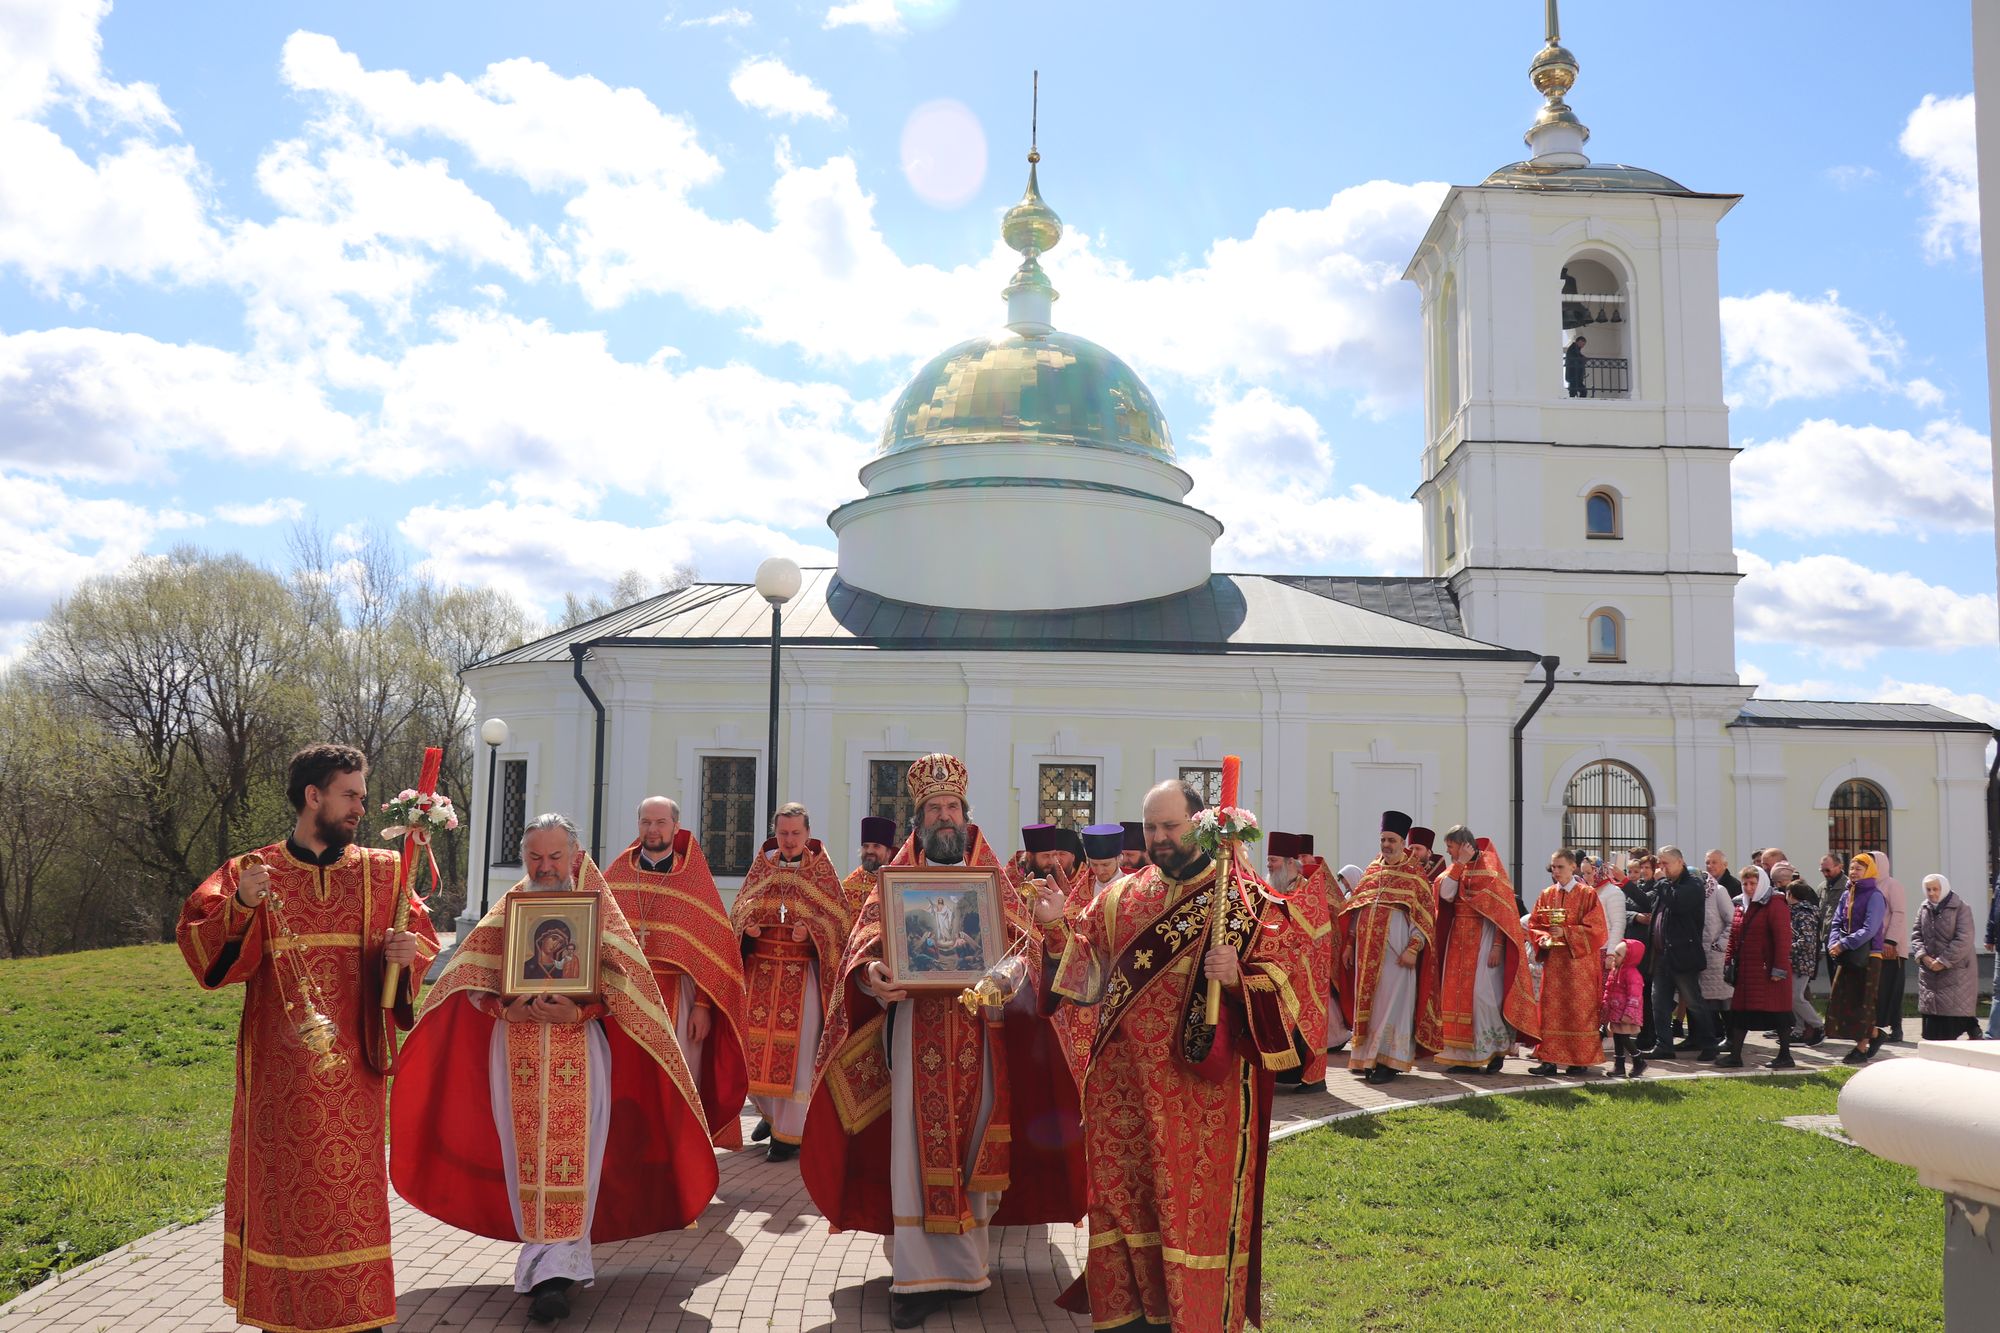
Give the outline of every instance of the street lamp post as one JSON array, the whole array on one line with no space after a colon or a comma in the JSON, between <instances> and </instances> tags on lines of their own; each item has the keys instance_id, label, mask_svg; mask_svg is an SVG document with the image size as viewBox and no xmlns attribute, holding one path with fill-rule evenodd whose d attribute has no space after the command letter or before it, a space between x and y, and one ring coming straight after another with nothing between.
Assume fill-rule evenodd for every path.
<instances>
[{"instance_id":1,"label":"street lamp post","mask_svg":"<svg viewBox=\"0 0 2000 1333\"><path fill-rule=\"evenodd\" d=\"M489 750L482 869L482 889L480 915L482 919L489 909L491 859L497 767L497 751L509 738L509 728L503 720L496 717L487 719L481 726L480 735Z\"/></svg>"},{"instance_id":2,"label":"street lamp post","mask_svg":"<svg viewBox=\"0 0 2000 1333\"><path fill-rule=\"evenodd\" d=\"M796 563L784 557L774 556L763 561L756 573L755 584L757 592L771 605L769 725L766 776L766 815L768 824L776 811L778 786L778 717L780 698L779 656L782 628L782 606L796 595L801 585L801 571Z\"/></svg>"}]
</instances>

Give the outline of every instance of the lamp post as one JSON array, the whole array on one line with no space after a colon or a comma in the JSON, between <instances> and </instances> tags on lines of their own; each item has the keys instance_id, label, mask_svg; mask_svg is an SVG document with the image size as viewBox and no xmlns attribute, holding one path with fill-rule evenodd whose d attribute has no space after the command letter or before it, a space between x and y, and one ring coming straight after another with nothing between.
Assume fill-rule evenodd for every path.
<instances>
[{"instance_id":1,"label":"lamp post","mask_svg":"<svg viewBox=\"0 0 2000 1333\"><path fill-rule=\"evenodd\" d=\"M489 909L490 875L498 749L509 737L509 727L503 720L496 717L485 720L480 729L481 739L489 748L482 870L482 890L480 914L482 919Z\"/></svg>"},{"instance_id":2,"label":"lamp post","mask_svg":"<svg viewBox=\"0 0 2000 1333\"><path fill-rule=\"evenodd\" d=\"M765 560L758 568L755 578L756 591L771 606L769 722L766 779L766 814L768 823L776 811L778 786L778 714L780 698L779 657L782 627L782 606L796 595L801 585L801 571L796 563L784 557L775 556Z\"/></svg>"}]
</instances>

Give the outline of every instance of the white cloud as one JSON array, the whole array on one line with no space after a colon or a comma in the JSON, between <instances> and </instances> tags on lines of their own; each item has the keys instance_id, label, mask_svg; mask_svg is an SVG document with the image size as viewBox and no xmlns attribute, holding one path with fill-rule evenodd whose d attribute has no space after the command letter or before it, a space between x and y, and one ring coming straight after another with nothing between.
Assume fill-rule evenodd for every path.
<instances>
[{"instance_id":1,"label":"white cloud","mask_svg":"<svg viewBox=\"0 0 2000 1333\"><path fill-rule=\"evenodd\" d=\"M1992 644L2000 624L2000 605L1992 594L1962 594L1907 573L1880 572L1838 555L1814 555L1774 564L1749 551L1736 551L1744 576L1736 597L1738 635L1752 641L1827 645L1844 657L1860 661L1885 648L1944 651Z\"/></svg>"},{"instance_id":2,"label":"white cloud","mask_svg":"<svg viewBox=\"0 0 2000 1333\"><path fill-rule=\"evenodd\" d=\"M1973 255L1980 254L1980 236L1973 94L1942 98L1927 94L1911 113L1898 141L1900 150L1920 169L1927 210L1924 220L1924 246L1927 257L1934 261L1951 258L1961 250Z\"/></svg>"},{"instance_id":3,"label":"white cloud","mask_svg":"<svg viewBox=\"0 0 2000 1333\"><path fill-rule=\"evenodd\" d=\"M824 16L823 27L830 29L846 26L861 26L882 34L894 34L904 31L903 8L896 0L851 0L830 7Z\"/></svg>"},{"instance_id":4,"label":"white cloud","mask_svg":"<svg viewBox=\"0 0 2000 1333\"><path fill-rule=\"evenodd\" d=\"M35 118L57 104L67 105L89 124L101 115L112 121L136 126L174 124L154 85L143 83L122 84L108 78L102 68L100 24L111 8L110 0L46 0L0 5L0 120Z\"/></svg>"},{"instance_id":5,"label":"white cloud","mask_svg":"<svg viewBox=\"0 0 2000 1333\"><path fill-rule=\"evenodd\" d=\"M1851 701L1929 704L1990 725L2000 726L2000 699L1977 692L1960 692L1941 685L1904 681L1884 674L1873 687L1816 679L1775 683L1763 669L1747 664L1738 673L1745 684L1755 684L1757 697L1784 700L1847 700Z\"/></svg>"},{"instance_id":6,"label":"white cloud","mask_svg":"<svg viewBox=\"0 0 2000 1333\"><path fill-rule=\"evenodd\" d=\"M1921 407L1935 406L1943 398L1936 386L1921 378L1901 383L1890 374L1901 364L1904 342L1885 322L1873 320L1841 305L1835 290L1816 301L1769 289L1753 297L1725 297L1720 302L1726 364L1735 377L1731 400L1765 407L1786 399L1829 397L1861 389L1902 394Z\"/></svg>"},{"instance_id":7,"label":"white cloud","mask_svg":"<svg viewBox=\"0 0 2000 1333\"><path fill-rule=\"evenodd\" d=\"M768 526L748 521L677 520L642 526L579 516L558 505L529 501L513 504L496 501L474 508L427 505L412 510L398 526L403 538L424 555L423 570L446 582L494 587L527 604L548 609L566 592L603 594L629 569L663 573L683 564L695 566L708 579L746 579L764 558L779 553L811 567L833 565L833 551L804 544Z\"/></svg>"},{"instance_id":8,"label":"white cloud","mask_svg":"<svg viewBox=\"0 0 2000 1333\"><path fill-rule=\"evenodd\" d=\"M515 176L542 190L606 180L669 183L682 188L715 178L721 163L700 147L692 128L683 118L663 113L637 88L614 88L591 76L561 76L541 62L520 58L496 62L470 83L453 73L420 82L402 70L367 70L331 37L301 31L286 40L280 66L290 88L322 93L386 136L436 135L464 146L482 168Z\"/></svg>"},{"instance_id":9,"label":"white cloud","mask_svg":"<svg viewBox=\"0 0 2000 1333\"><path fill-rule=\"evenodd\" d=\"M774 118L785 117L794 122L807 117L836 123L841 119L830 95L808 77L793 70L775 55L749 58L738 66L729 81L730 92L740 104Z\"/></svg>"},{"instance_id":10,"label":"white cloud","mask_svg":"<svg viewBox=\"0 0 2000 1333\"><path fill-rule=\"evenodd\" d=\"M1827 169L1825 175L1841 190L1852 190L1878 178L1879 174L1874 167L1865 165L1842 164Z\"/></svg>"},{"instance_id":11,"label":"white cloud","mask_svg":"<svg viewBox=\"0 0 2000 1333\"><path fill-rule=\"evenodd\" d=\"M355 422L329 406L319 386L295 365L262 365L211 346L159 342L143 335L90 328L62 328L0 336L0 464L35 474L126 480L150 474L172 450L201 450L212 458L279 460L301 467L332 466L353 455L359 435Z\"/></svg>"},{"instance_id":12,"label":"white cloud","mask_svg":"<svg viewBox=\"0 0 2000 1333\"><path fill-rule=\"evenodd\" d=\"M201 525L201 517L172 510L153 510L119 499L76 497L53 483L0 472L0 564L9 574L0 584L0 661L16 653L51 605L85 578L119 569L144 551L158 533Z\"/></svg>"},{"instance_id":13,"label":"white cloud","mask_svg":"<svg viewBox=\"0 0 2000 1333\"><path fill-rule=\"evenodd\" d=\"M1744 533L1772 531L1799 536L1830 537L1840 533L1990 532L1994 521L1990 444L1987 437L1956 421L1932 421L1920 432L1810 418L1788 436L1764 442L1747 441L1731 472L1735 521Z\"/></svg>"},{"instance_id":14,"label":"white cloud","mask_svg":"<svg viewBox=\"0 0 2000 1333\"><path fill-rule=\"evenodd\" d=\"M298 519L305 513L306 505L297 498L283 497L247 504L217 504L213 510L213 516L219 521L245 527L268 526L279 522Z\"/></svg>"},{"instance_id":15,"label":"white cloud","mask_svg":"<svg viewBox=\"0 0 2000 1333\"><path fill-rule=\"evenodd\" d=\"M731 7L708 15L679 20L677 26L681 28L717 28L750 26L755 20L752 14L740 8Z\"/></svg>"},{"instance_id":16,"label":"white cloud","mask_svg":"<svg viewBox=\"0 0 2000 1333\"><path fill-rule=\"evenodd\" d=\"M1355 484L1342 493L1326 494L1334 469L1334 453L1314 415L1260 387L1236 396L1213 390L1211 416L1192 436L1207 452L1179 460L1196 480L1188 502L1221 518L1226 529L1214 552L1217 567L1253 571L1313 572L1350 567L1357 560L1377 572L1409 572L1421 564L1421 507Z\"/></svg>"}]
</instances>

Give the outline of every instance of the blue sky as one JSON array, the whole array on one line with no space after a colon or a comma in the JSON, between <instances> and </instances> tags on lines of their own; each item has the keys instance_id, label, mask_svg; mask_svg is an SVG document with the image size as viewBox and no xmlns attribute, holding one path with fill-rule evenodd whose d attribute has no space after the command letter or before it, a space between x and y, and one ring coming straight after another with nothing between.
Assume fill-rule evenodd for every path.
<instances>
[{"instance_id":1,"label":"blue sky","mask_svg":"<svg viewBox=\"0 0 2000 1333\"><path fill-rule=\"evenodd\" d=\"M0 9L0 584L0 657L18 651L47 605L80 578L185 540L281 562L289 523L309 515L333 533L386 532L442 577L498 585L539 610L636 567L738 579L774 549L825 562L824 511L851 494L890 397L930 353L1000 322L998 217L1023 184L1029 70L1042 70L1043 189L1071 231L1046 264L1063 297L1055 319L1130 359L1164 402L1201 502L1228 523L1218 567L1306 572L1416 572L1420 417L1415 289L1395 280L1447 183L1471 183L1522 154L1542 6L1522 0L1430 5L1093 3L1046 11L949 0L653 5L180 5L32 0ZM1746 197L1722 225L1721 273L1737 461L1740 666L1775 694L1936 699L2000 720L1990 473L1964 6L1904 6L1889 31L1877 6L1657 6L1571 1L1563 35L1583 67L1570 101L1593 132L1590 153Z\"/></svg>"}]
</instances>

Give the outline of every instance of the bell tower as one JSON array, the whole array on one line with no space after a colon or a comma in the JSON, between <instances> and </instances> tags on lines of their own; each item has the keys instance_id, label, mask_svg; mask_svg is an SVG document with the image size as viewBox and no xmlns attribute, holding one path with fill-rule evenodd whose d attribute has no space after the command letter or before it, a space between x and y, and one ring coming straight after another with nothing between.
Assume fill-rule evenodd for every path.
<instances>
[{"instance_id":1,"label":"bell tower","mask_svg":"<svg viewBox=\"0 0 2000 1333\"><path fill-rule=\"evenodd\" d=\"M1577 81L1578 61L1561 45L1556 0L1547 0L1547 42L1530 63L1530 79L1545 101L1525 137L1531 156L1493 172L1480 185L1451 188L1404 275L1420 288L1426 355L1426 437L1421 486L1426 574L1450 578L1470 634L1484 640L1561 656L1564 678L1734 685L1734 586L1728 421L1723 395L1717 252L1717 224L1741 196L1695 192L1654 171L1592 162L1583 150L1591 135L1564 99Z\"/></svg>"}]
</instances>

